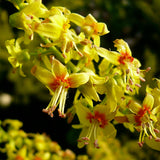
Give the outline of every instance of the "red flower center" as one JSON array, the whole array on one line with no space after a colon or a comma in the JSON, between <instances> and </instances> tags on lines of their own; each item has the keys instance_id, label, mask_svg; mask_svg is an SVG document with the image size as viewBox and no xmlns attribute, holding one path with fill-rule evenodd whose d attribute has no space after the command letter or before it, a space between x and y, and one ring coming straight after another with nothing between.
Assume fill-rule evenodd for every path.
<instances>
[{"instance_id":1,"label":"red flower center","mask_svg":"<svg viewBox=\"0 0 160 160\"><path fill-rule=\"evenodd\" d=\"M15 158L15 160L24 160L24 158L19 155L18 154Z\"/></svg>"},{"instance_id":2,"label":"red flower center","mask_svg":"<svg viewBox=\"0 0 160 160\"><path fill-rule=\"evenodd\" d=\"M99 123L99 127L104 128L107 124L107 122L106 117L104 113L101 113L97 111L95 111L94 116L92 113L88 113L87 118L91 124L92 123L95 122L95 121Z\"/></svg>"},{"instance_id":3,"label":"red flower center","mask_svg":"<svg viewBox=\"0 0 160 160\"><path fill-rule=\"evenodd\" d=\"M50 89L54 91L61 85L63 85L65 88L69 88L71 85L69 79L65 79L64 77L56 77L53 82L49 84L49 87L52 88Z\"/></svg>"},{"instance_id":4,"label":"red flower center","mask_svg":"<svg viewBox=\"0 0 160 160\"><path fill-rule=\"evenodd\" d=\"M141 108L137 114L136 116L135 114L135 120L137 124L137 126L140 126L142 122L141 119L145 114L147 111L149 115L150 113L151 115L151 112L148 106L147 108L147 105L144 105L143 108Z\"/></svg>"},{"instance_id":5,"label":"red flower center","mask_svg":"<svg viewBox=\"0 0 160 160\"><path fill-rule=\"evenodd\" d=\"M133 62L134 58L127 53L126 51L125 53L121 53L121 55L118 60L120 64L126 65L125 64L125 62Z\"/></svg>"}]
</instances>

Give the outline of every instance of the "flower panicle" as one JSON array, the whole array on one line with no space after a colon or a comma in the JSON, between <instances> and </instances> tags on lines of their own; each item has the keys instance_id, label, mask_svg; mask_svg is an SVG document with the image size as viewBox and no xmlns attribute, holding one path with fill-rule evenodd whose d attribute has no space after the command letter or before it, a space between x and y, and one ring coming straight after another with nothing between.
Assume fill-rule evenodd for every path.
<instances>
[{"instance_id":1,"label":"flower panicle","mask_svg":"<svg viewBox=\"0 0 160 160\"><path fill-rule=\"evenodd\" d=\"M99 22L90 14L84 16L72 12L64 7L52 7L48 9L43 5L41 0L10 0L19 11L10 16L10 22L12 26L24 31L24 35L17 39L6 40L6 45L9 55L8 60L14 69L19 68L21 76L25 76L22 70L25 66L30 65L32 75L38 79L49 91L51 99L47 107L41 110L52 118L56 109L57 109L60 117L63 118L67 117L70 124L76 114L80 122L80 125L72 125L77 129L82 129L78 142L78 147L81 148L88 144L98 148L100 147L98 143L99 136L103 135L105 138L115 137L116 131L112 122L114 120L125 125L131 130L136 130L140 133L138 145L143 146L146 136L159 142L159 125L160 99L159 101L160 91L160 80L157 79L158 87L153 89L147 86L147 93L142 104L140 104L134 101L134 96L139 94L139 91L143 82L146 82L145 74L151 70L150 66L144 70L140 69L141 65L140 61L134 57L127 42L122 39L117 39L113 41L116 51L109 50L101 47L101 36L109 33L106 23ZM70 90L75 90L73 105L66 113L66 107L67 95ZM33 49L32 44L35 42L39 44ZM40 37L39 41L36 35ZM79 30L77 33L77 27Z\"/></svg>"}]
</instances>

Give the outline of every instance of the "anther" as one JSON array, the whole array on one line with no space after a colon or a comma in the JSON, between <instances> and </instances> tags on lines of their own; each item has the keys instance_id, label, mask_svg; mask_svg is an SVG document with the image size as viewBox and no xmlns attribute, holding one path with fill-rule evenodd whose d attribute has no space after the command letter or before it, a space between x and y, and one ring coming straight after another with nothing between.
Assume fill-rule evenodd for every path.
<instances>
[{"instance_id":1,"label":"anther","mask_svg":"<svg viewBox=\"0 0 160 160\"><path fill-rule=\"evenodd\" d=\"M139 84L135 84L135 86L136 86L140 88L141 88L141 85Z\"/></svg>"},{"instance_id":2,"label":"anther","mask_svg":"<svg viewBox=\"0 0 160 160\"><path fill-rule=\"evenodd\" d=\"M82 141L83 140L89 141L89 138L87 137L82 137Z\"/></svg>"},{"instance_id":3,"label":"anther","mask_svg":"<svg viewBox=\"0 0 160 160\"><path fill-rule=\"evenodd\" d=\"M138 145L141 147L143 147L143 143L145 142L138 142Z\"/></svg>"},{"instance_id":4,"label":"anther","mask_svg":"<svg viewBox=\"0 0 160 160\"><path fill-rule=\"evenodd\" d=\"M62 55L64 58L68 58L67 57L64 52Z\"/></svg>"},{"instance_id":5,"label":"anther","mask_svg":"<svg viewBox=\"0 0 160 160\"><path fill-rule=\"evenodd\" d=\"M128 89L130 90L128 91L133 92L133 89L131 88Z\"/></svg>"},{"instance_id":6,"label":"anther","mask_svg":"<svg viewBox=\"0 0 160 160\"><path fill-rule=\"evenodd\" d=\"M95 148L98 148L96 149L100 148L98 142L98 140L95 140L94 144Z\"/></svg>"},{"instance_id":7,"label":"anther","mask_svg":"<svg viewBox=\"0 0 160 160\"><path fill-rule=\"evenodd\" d=\"M125 100L125 97L121 97L121 100Z\"/></svg>"},{"instance_id":8,"label":"anther","mask_svg":"<svg viewBox=\"0 0 160 160\"><path fill-rule=\"evenodd\" d=\"M160 131L158 129L154 129L154 132L159 133Z\"/></svg>"},{"instance_id":9,"label":"anther","mask_svg":"<svg viewBox=\"0 0 160 160\"><path fill-rule=\"evenodd\" d=\"M140 77L140 80L143 82L147 81L143 78L141 77Z\"/></svg>"},{"instance_id":10,"label":"anther","mask_svg":"<svg viewBox=\"0 0 160 160\"><path fill-rule=\"evenodd\" d=\"M83 54L79 51L77 51L78 54L82 57L83 57Z\"/></svg>"},{"instance_id":11,"label":"anther","mask_svg":"<svg viewBox=\"0 0 160 160\"><path fill-rule=\"evenodd\" d=\"M148 67L146 70L146 72L150 71L151 69L151 67Z\"/></svg>"},{"instance_id":12,"label":"anther","mask_svg":"<svg viewBox=\"0 0 160 160\"><path fill-rule=\"evenodd\" d=\"M133 84L133 83L132 79L129 79L129 82L132 86Z\"/></svg>"},{"instance_id":13,"label":"anther","mask_svg":"<svg viewBox=\"0 0 160 160\"><path fill-rule=\"evenodd\" d=\"M129 90L130 86L129 88L129 85L126 85L126 90Z\"/></svg>"},{"instance_id":14,"label":"anther","mask_svg":"<svg viewBox=\"0 0 160 160\"><path fill-rule=\"evenodd\" d=\"M156 142L160 142L160 138L158 136L155 140Z\"/></svg>"},{"instance_id":15,"label":"anther","mask_svg":"<svg viewBox=\"0 0 160 160\"><path fill-rule=\"evenodd\" d=\"M126 69L126 74L129 74L130 70L128 69Z\"/></svg>"},{"instance_id":16,"label":"anther","mask_svg":"<svg viewBox=\"0 0 160 160\"><path fill-rule=\"evenodd\" d=\"M140 69L138 67L137 72L138 75L140 73Z\"/></svg>"},{"instance_id":17,"label":"anther","mask_svg":"<svg viewBox=\"0 0 160 160\"><path fill-rule=\"evenodd\" d=\"M48 110L46 109L42 109L42 113L43 112L48 114Z\"/></svg>"},{"instance_id":18,"label":"anther","mask_svg":"<svg viewBox=\"0 0 160 160\"><path fill-rule=\"evenodd\" d=\"M88 142L84 142L85 146L86 145L90 144Z\"/></svg>"},{"instance_id":19,"label":"anther","mask_svg":"<svg viewBox=\"0 0 160 160\"><path fill-rule=\"evenodd\" d=\"M51 113L49 114L52 119L54 115L53 114L53 113Z\"/></svg>"}]
</instances>

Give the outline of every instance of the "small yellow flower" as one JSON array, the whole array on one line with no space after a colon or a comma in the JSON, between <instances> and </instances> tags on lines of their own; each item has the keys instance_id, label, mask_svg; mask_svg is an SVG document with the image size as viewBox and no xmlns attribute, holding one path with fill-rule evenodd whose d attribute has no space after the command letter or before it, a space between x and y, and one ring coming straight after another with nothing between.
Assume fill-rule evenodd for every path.
<instances>
[{"instance_id":1,"label":"small yellow flower","mask_svg":"<svg viewBox=\"0 0 160 160\"><path fill-rule=\"evenodd\" d=\"M90 144L97 148L99 148L97 136L103 134L106 138L115 137L116 133L116 131L114 127L110 122L114 117L115 113L109 111L109 109L107 109L107 106L103 105L100 104L95 106L92 111L84 105L83 102L79 102L76 106L76 112L80 121L80 124L78 125L73 125L73 128L79 129L82 128L82 130L79 137L78 143L78 147L81 148L85 146L86 145Z\"/></svg>"},{"instance_id":2,"label":"small yellow flower","mask_svg":"<svg viewBox=\"0 0 160 160\"><path fill-rule=\"evenodd\" d=\"M156 115L159 111L160 110L160 106L154 107L153 109L154 100L153 96L151 94L147 93L146 97L144 99L142 106L136 102L135 103L132 99L129 103L128 106L131 111L134 114L131 114L127 115L128 121L130 123L134 124L136 129L140 132L139 140L138 144L141 146L143 145L145 136L149 137L151 140L152 136L156 141L159 141L160 139L159 137L157 137L156 133L159 132L154 126L154 124L158 121Z\"/></svg>"},{"instance_id":3,"label":"small yellow flower","mask_svg":"<svg viewBox=\"0 0 160 160\"><path fill-rule=\"evenodd\" d=\"M108 33L109 33L109 32L105 23L101 23L97 22L95 18L90 14L85 17L84 17L80 15L75 13L71 13L68 17L70 21L71 21L77 25L81 27L82 31L83 32L87 35L86 36L90 38L91 37L93 39L94 43L96 46L100 46L100 36L104 35Z\"/></svg>"},{"instance_id":4,"label":"small yellow flower","mask_svg":"<svg viewBox=\"0 0 160 160\"><path fill-rule=\"evenodd\" d=\"M25 75L22 70L23 63L29 60L30 58L30 56L27 49L22 50L20 44L23 42L24 38L22 37L23 38L19 38L16 40L14 39L8 40L5 42L7 50L8 50L8 52L11 56L8 57L8 61L10 62L13 67L14 68L18 68L19 66L20 70L20 74L23 76L25 76Z\"/></svg>"},{"instance_id":5,"label":"small yellow flower","mask_svg":"<svg viewBox=\"0 0 160 160\"><path fill-rule=\"evenodd\" d=\"M49 104L46 109L42 110L47 113L52 117L53 117L53 112L56 108L59 103L59 116L64 117L65 117L64 111L66 98L67 93L69 88L76 88L84 84L89 80L89 76L85 73L74 73L69 75L65 66L57 60L56 59L52 59L51 66L51 71L48 70L38 65L34 66L31 71L33 75L45 85L50 91L53 96Z\"/></svg>"},{"instance_id":6,"label":"small yellow flower","mask_svg":"<svg viewBox=\"0 0 160 160\"><path fill-rule=\"evenodd\" d=\"M98 55L105 58L105 60L109 62L113 65L117 66L116 68L112 69L112 74L119 75L119 79L120 77L123 81L122 87L123 87L126 93L133 94L136 92L138 93L140 86L141 88L140 82L146 80L142 77L144 76L143 72L139 69L141 65L139 61L135 58L132 57L131 51L128 45L124 40L120 39L116 39L114 42L114 46L116 47L118 52L114 51L112 51L102 48L98 47L96 48ZM100 71L102 67L102 71L103 69L104 65L101 65Z\"/></svg>"}]
</instances>

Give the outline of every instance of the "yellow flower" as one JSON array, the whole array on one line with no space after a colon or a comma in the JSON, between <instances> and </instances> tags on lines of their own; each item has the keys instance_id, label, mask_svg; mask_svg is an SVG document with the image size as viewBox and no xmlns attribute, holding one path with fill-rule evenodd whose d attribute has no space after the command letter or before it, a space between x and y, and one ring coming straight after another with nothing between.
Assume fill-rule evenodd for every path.
<instances>
[{"instance_id":1,"label":"yellow flower","mask_svg":"<svg viewBox=\"0 0 160 160\"><path fill-rule=\"evenodd\" d=\"M34 66L31 71L33 75L45 85L50 91L53 96L49 104L46 109L42 110L47 113L52 117L53 117L53 112L56 108L59 103L59 116L64 117L65 117L64 111L66 98L67 93L69 88L76 88L83 84L85 84L89 79L88 75L85 73L74 73L69 75L65 66L57 60L56 59L52 59L51 66L51 71L48 70L38 65ZM50 66L50 64L47 65Z\"/></svg>"},{"instance_id":2,"label":"yellow flower","mask_svg":"<svg viewBox=\"0 0 160 160\"><path fill-rule=\"evenodd\" d=\"M8 61L10 62L13 67L14 68L18 68L19 66L20 70L20 74L23 76L25 76L22 70L23 63L29 60L30 58L30 56L27 49L22 50L20 44L23 42L24 38L22 37L23 38L19 38L16 40L14 39L8 40L5 42L7 50L8 50L8 52L11 56L8 57Z\"/></svg>"},{"instance_id":3,"label":"yellow flower","mask_svg":"<svg viewBox=\"0 0 160 160\"><path fill-rule=\"evenodd\" d=\"M20 9L19 12L15 13L11 15L9 20L11 25L19 29L23 29L25 32L25 43L27 43L31 41L29 40L33 40L33 21L34 23L37 22L37 23L41 22L40 18L46 18L49 14L48 9L42 4L40 0L36 1L30 1L29 3L25 3L19 4L22 6L23 4L23 8L17 8Z\"/></svg>"},{"instance_id":4,"label":"yellow flower","mask_svg":"<svg viewBox=\"0 0 160 160\"><path fill-rule=\"evenodd\" d=\"M123 87L126 93L133 94L138 91L141 86L140 83L141 81L145 81L146 80L142 77L144 76L143 72L141 72L139 68L140 68L141 64L140 63L137 59L132 57L131 51L128 45L124 40L120 39L116 39L114 42L114 46L117 47L117 51L119 52L113 51L98 47L96 48L98 55L105 58L105 60L109 62L113 65L117 66L116 68L112 69L112 74L115 75L119 75L119 79L120 77L123 81L122 87ZM101 66L100 70L103 70L105 63Z\"/></svg>"},{"instance_id":5,"label":"yellow flower","mask_svg":"<svg viewBox=\"0 0 160 160\"><path fill-rule=\"evenodd\" d=\"M116 133L116 131L114 127L110 122L114 117L115 113L114 112L110 112L108 108L107 107L109 106L101 105L102 104L96 105L93 109L93 111L89 111L91 110L84 105L87 105L83 102L79 102L76 106L76 112L80 121L80 124L78 125L73 125L73 128L79 129L82 128L82 130L79 137L78 143L78 147L81 148L88 144L93 145L95 146L93 147L99 148L97 136L102 134L107 138L115 137Z\"/></svg>"},{"instance_id":6,"label":"yellow flower","mask_svg":"<svg viewBox=\"0 0 160 160\"><path fill-rule=\"evenodd\" d=\"M156 133L159 132L154 126L154 125L158 120L156 116L156 115L159 111L160 110L160 106L158 106L153 108L154 100L153 96L151 94L147 93L146 97L144 98L142 106L136 102L132 100L129 102L128 106L130 110L133 114L131 114L127 115L128 121L130 123L134 124L136 129L140 132L139 140L138 144L141 146L143 145L145 136L149 137L151 140L152 136L156 141L160 141L160 138L158 137L157 137Z\"/></svg>"},{"instance_id":7,"label":"yellow flower","mask_svg":"<svg viewBox=\"0 0 160 160\"><path fill-rule=\"evenodd\" d=\"M109 32L105 23L101 23L97 22L95 18L90 14L85 17L84 17L80 15L75 13L71 13L68 17L70 21L71 21L77 25L81 27L82 31L83 32L87 35L86 36L90 38L91 37L93 39L94 43L96 46L100 46L100 37L98 37L106 34L109 33Z\"/></svg>"}]
</instances>

